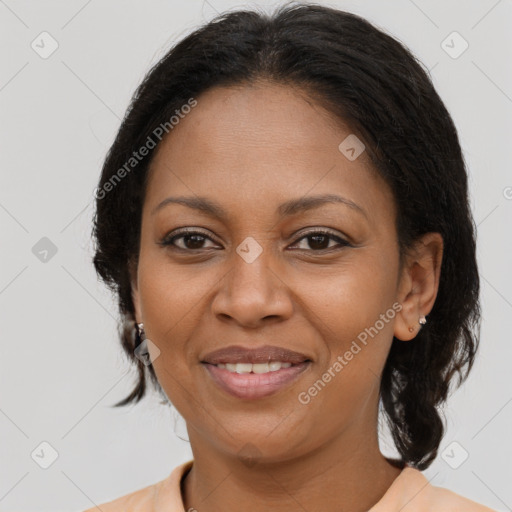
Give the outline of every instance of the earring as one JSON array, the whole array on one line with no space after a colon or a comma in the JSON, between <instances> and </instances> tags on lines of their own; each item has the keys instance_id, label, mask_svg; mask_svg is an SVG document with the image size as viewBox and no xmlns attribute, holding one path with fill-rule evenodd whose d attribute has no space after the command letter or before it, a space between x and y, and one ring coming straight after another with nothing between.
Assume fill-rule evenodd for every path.
<instances>
[{"instance_id":1,"label":"earring","mask_svg":"<svg viewBox=\"0 0 512 512\"><path fill-rule=\"evenodd\" d=\"M146 366L148 366L152 364L146 337L143 323L136 323L136 334L134 355Z\"/></svg>"},{"instance_id":2,"label":"earring","mask_svg":"<svg viewBox=\"0 0 512 512\"><path fill-rule=\"evenodd\" d=\"M136 323L136 332L135 343L135 347L136 349L145 338L144 325L143 323L142 323Z\"/></svg>"},{"instance_id":3,"label":"earring","mask_svg":"<svg viewBox=\"0 0 512 512\"><path fill-rule=\"evenodd\" d=\"M424 315L422 315L419 319L419 324L424 325L427 323L426 319ZM414 329L413 327L409 327L409 332L413 333Z\"/></svg>"}]
</instances>

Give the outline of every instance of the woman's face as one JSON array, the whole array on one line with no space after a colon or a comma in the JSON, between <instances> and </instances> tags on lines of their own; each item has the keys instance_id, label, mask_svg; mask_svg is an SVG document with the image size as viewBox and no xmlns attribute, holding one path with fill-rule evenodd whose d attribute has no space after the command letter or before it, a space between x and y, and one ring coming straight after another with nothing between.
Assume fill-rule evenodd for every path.
<instances>
[{"instance_id":1,"label":"woman's face","mask_svg":"<svg viewBox=\"0 0 512 512\"><path fill-rule=\"evenodd\" d=\"M147 337L160 351L153 364L162 388L187 423L190 438L230 455L247 452L269 460L283 460L309 452L343 434L368 439L376 430L380 377L394 335L406 340L408 331L399 309L405 294L401 291L394 202L388 186L370 170L369 155L350 139L338 147L352 133L296 89L262 82L256 86L211 89L197 98L197 106L184 116L163 141L152 162L143 212L139 265L132 285L138 323L143 321ZM234 345L250 348L275 345L308 356L303 370L277 389L263 386L239 389L238 396L218 384L204 360L209 352ZM194 199L203 198L222 209L222 216L174 202L160 203L176 196ZM310 202L314 198L328 194L343 197L345 202ZM176 237L174 244L162 245L182 228L201 234ZM305 200L307 208L283 208L282 204ZM149 344L152 358L158 354Z\"/></svg>"}]
</instances>

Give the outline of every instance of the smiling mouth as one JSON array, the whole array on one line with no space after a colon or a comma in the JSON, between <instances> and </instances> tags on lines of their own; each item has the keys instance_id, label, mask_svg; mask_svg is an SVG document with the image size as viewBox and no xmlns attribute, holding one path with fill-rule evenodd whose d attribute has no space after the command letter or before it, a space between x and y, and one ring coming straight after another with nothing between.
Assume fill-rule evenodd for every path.
<instances>
[{"instance_id":1,"label":"smiling mouth","mask_svg":"<svg viewBox=\"0 0 512 512\"><path fill-rule=\"evenodd\" d=\"M219 388L229 395L240 399L251 400L265 398L289 387L305 373L311 367L312 361L307 360L296 364L278 361L267 363L259 363L255 364L249 363L224 363L212 364L203 362L201 366L205 368L208 375Z\"/></svg>"},{"instance_id":2,"label":"smiling mouth","mask_svg":"<svg viewBox=\"0 0 512 512\"><path fill-rule=\"evenodd\" d=\"M267 363L220 363L213 365L218 368L225 369L231 373L246 374L250 373L257 374L264 374L281 370L283 368L288 368L292 366L297 366L303 363L297 363L293 364L289 362L279 361L271 361ZM303 362L311 362L307 360Z\"/></svg>"}]
</instances>

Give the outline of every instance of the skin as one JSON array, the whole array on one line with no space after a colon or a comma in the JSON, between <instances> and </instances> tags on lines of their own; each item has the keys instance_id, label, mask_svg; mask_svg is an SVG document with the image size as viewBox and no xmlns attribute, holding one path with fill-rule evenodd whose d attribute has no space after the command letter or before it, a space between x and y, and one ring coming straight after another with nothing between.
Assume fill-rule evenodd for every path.
<instances>
[{"instance_id":1,"label":"skin","mask_svg":"<svg viewBox=\"0 0 512 512\"><path fill-rule=\"evenodd\" d=\"M186 421L195 464L182 483L185 511L192 507L201 512L236 510L241 504L248 512L266 510L291 511L367 511L383 496L400 472L379 451L377 425L380 377L394 336L412 344L421 326L417 320L431 311L438 290L443 243L439 233L429 233L419 240L400 273L395 217L397 212L390 189L372 169L366 152L350 162L337 147L352 131L319 106L300 89L263 81L248 86L212 88L197 98L198 104L164 139L153 159L143 210L139 263L133 273L132 286L137 322L143 322L147 337L161 351L152 363L163 390ZM214 384L200 361L209 352L235 343L245 346L278 345L306 354L313 362L297 381L271 396L251 401L230 396ZM397 302L402 308L307 405L299 402L298 394L308 390L366 328L371 326ZM277 215L277 207L287 200L331 192L354 201L366 214L342 204L329 204L282 219ZM181 205L171 203L152 214L157 205L168 196L203 196L219 202L228 213L224 220ZM200 229L208 238L174 240L182 252L158 243L181 227ZM263 252L249 264L235 250L248 237L256 239ZM352 245L340 247L336 239L310 239L316 228L326 228ZM250 451L250 462L240 456ZM152 360L157 352L150 348Z\"/></svg>"}]
</instances>

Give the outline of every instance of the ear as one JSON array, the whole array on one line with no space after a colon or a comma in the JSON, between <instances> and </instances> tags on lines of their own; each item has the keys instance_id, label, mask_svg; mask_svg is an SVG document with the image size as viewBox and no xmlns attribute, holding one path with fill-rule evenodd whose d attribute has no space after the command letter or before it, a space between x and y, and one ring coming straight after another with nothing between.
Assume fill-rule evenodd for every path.
<instances>
[{"instance_id":1,"label":"ear","mask_svg":"<svg viewBox=\"0 0 512 512\"><path fill-rule=\"evenodd\" d=\"M138 286L138 276L137 267L136 263L132 260L129 261L128 266L130 276L131 290L132 300L134 305L135 313L135 317L136 323L141 323L142 319L139 289Z\"/></svg>"},{"instance_id":2,"label":"ear","mask_svg":"<svg viewBox=\"0 0 512 512\"><path fill-rule=\"evenodd\" d=\"M423 315L428 315L434 305L439 286L444 243L442 236L438 233L433 232L424 235L416 241L412 249L406 256L398 288L397 300L403 306L396 316L394 328L394 336L399 339L405 341L413 339L420 330L419 318Z\"/></svg>"}]
</instances>

